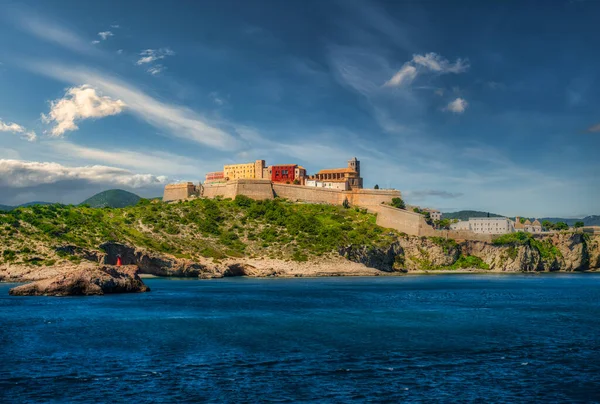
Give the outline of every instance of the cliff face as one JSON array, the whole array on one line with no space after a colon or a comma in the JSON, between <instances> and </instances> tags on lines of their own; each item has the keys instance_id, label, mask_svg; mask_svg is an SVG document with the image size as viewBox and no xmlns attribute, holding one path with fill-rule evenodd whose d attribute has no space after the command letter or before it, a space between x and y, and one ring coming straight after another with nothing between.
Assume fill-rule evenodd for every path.
<instances>
[{"instance_id":1,"label":"cliff face","mask_svg":"<svg viewBox=\"0 0 600 404\"><path fill-rule=\"evenodd\" d=\"M409 237L400 238L398 242L387 248L368 249L350 246L340 250L340 254L352 261L361 263L384 271L401 270L409 271L422 270L473 268L500 271L579 271L600 269L600 236L591 237L580 233L564 233L541 238L534 238L521 243L509 243L501 245L479 241L467 241L460 243L439 238Z\"/></svg>"}]
</instances>

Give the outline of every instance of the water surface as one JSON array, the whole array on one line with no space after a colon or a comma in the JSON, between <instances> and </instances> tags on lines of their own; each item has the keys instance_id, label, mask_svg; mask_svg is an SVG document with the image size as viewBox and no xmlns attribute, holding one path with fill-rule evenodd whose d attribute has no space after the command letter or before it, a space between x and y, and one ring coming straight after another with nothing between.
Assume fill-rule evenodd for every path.
<instances>
[{"instance_id":1,"label":"water surface","mask_svg":"<svg viewBox=\"0 0 600 404\"><path fill-rule=\"evenodd\" d=\"M175 280L158 278L145 280L152 293L80 298L8 297L9 284L0 284L0 402L174 402L208 401L213 402L313 402L386 401L587 402L600 400L600 276L589 274L552 275L452 275L368 278Z\"/></svg>"}]
</instances>

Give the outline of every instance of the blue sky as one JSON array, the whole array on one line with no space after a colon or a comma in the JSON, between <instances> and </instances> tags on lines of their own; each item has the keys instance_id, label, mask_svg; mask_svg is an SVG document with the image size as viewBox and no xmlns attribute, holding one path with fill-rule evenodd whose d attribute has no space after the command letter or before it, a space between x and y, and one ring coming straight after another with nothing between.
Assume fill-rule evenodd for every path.
<instances>
[{"instance_id":1,"label":"blue sky","mask_svg":"<svg viewBox=\"0 0 600 404\"><path fill-rule=\"evenodd\" d=\"M223 164L266 159L268 164L300 163L312 174L320 169L344 166L353 155L361 160L365 185L400 189L409 203L445 210L476 209L509 215L574 217L600 213L600 91L597 17L600 3L594 1L534 2L429 1L425 2L327 1L101 2L0 0L0 203L13 204L39 199L73 204L100 190L119 187L147 196L160 195L165 182L188 180L199 182L207 171L219 170Z\"/></svg>"}]
</instances>

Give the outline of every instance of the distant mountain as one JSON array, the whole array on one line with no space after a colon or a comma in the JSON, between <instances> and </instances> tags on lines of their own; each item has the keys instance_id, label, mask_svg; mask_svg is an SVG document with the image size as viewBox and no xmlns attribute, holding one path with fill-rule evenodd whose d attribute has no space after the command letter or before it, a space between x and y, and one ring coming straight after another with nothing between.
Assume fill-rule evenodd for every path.
<instances>
[{"instance_id":1,"label":"distant mountain","mask_svg":"<svg viewBox=\"0 0 600 404\"><path fill-rule=\"evenodd\" d=\"M569 219L548 217L550 218L544 218L538 219L542 222L547 220L553 223L559 222L563 222L569 225L569 226L573 226L577 221L583 221L585 226L600 226L600 215L593 215L583 218L577 218Z\"/></svg>"},{"instance_id":2,"label":"distant mountain","mask_svg":"<svg viewBox=\"0 0 600 404\"><path fill-rule=\"evenodd\" d=\"M1 205L0 203L0 211L9 211L14 209L18 207L24 207L36 205L50 205L54 203L48 202L38 201L34 201L32 202L28 202L17 206Z\"/></svg>"},{"instance_id":3,"label":"distant mountain","mask_svg":"<svg viewBox=\"0 0 600 404\"><path fill-rule=\"evenodd\" d=\"M130 192L118 189L114 189L101 192L83 201L81 205L86 204L92 207L97 208L109 207L114 208L121 208L134 205L141 199L139 196Z\"/></svg>"},{"instance_id":4,"label":"distant mountain","mask_svg":"<svg viewBox=\"0 0 600 404\"><path fill-rule=\"evenodd\" d=\"M562 222L572 226L579 221L583 221L585 226L600 226L600 215L594 215L583 218L573 218L569 219L552 217L538 218L539 221L542 222L547 220L553 223ZM452 219L458 219L464 221L468 220L471 217L487 217L488 212L466 210L461 211L441 214L443 218ZM504 216L493 213L489 213L489 217L504 217ZM534 218L528 218L533 220Z\"/></svg>"},{"instance_id":5,"label":"distant mountain","mask_svg":"<svg viewBox=\"0 0 600 404\"><path fill-rule=\"evenodd\" d=\"M502 217L504 216L493 213L479 211L469 210L463 210L463 211L444 213L442 215L443 218L448 219L457 219L462 221L466 221L471 217L487 217L489 213L489 217Z\"/></svg>"}]
</instances>

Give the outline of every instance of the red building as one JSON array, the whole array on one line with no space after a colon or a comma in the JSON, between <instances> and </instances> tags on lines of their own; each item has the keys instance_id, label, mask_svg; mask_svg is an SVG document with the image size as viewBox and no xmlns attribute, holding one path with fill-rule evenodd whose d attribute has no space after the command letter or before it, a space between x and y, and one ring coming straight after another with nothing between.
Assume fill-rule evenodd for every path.
<instances>
[{"instance_id":1,"label":"red building","mask_svg":"<svg viewBox=\"0 0 600 404\"><path fill-rule=\"evenodd\" d=\"M225 172L222 171L218 172L211 172L206 174L205 178L205 182L209 183L212 182L223 182L224 180L224 173Z\"/></svg>"},{"instance_id":2,"label":"red building","mask_svg":"<svg viewBox=\"0 0 600 404\"><path fill-rule=\"evenodd\" d=\"M271 181L281 183L288 183L292 184L295 178L295 173L297 165L272 165L271 168Z\"/></svg>"}]
</instances>

